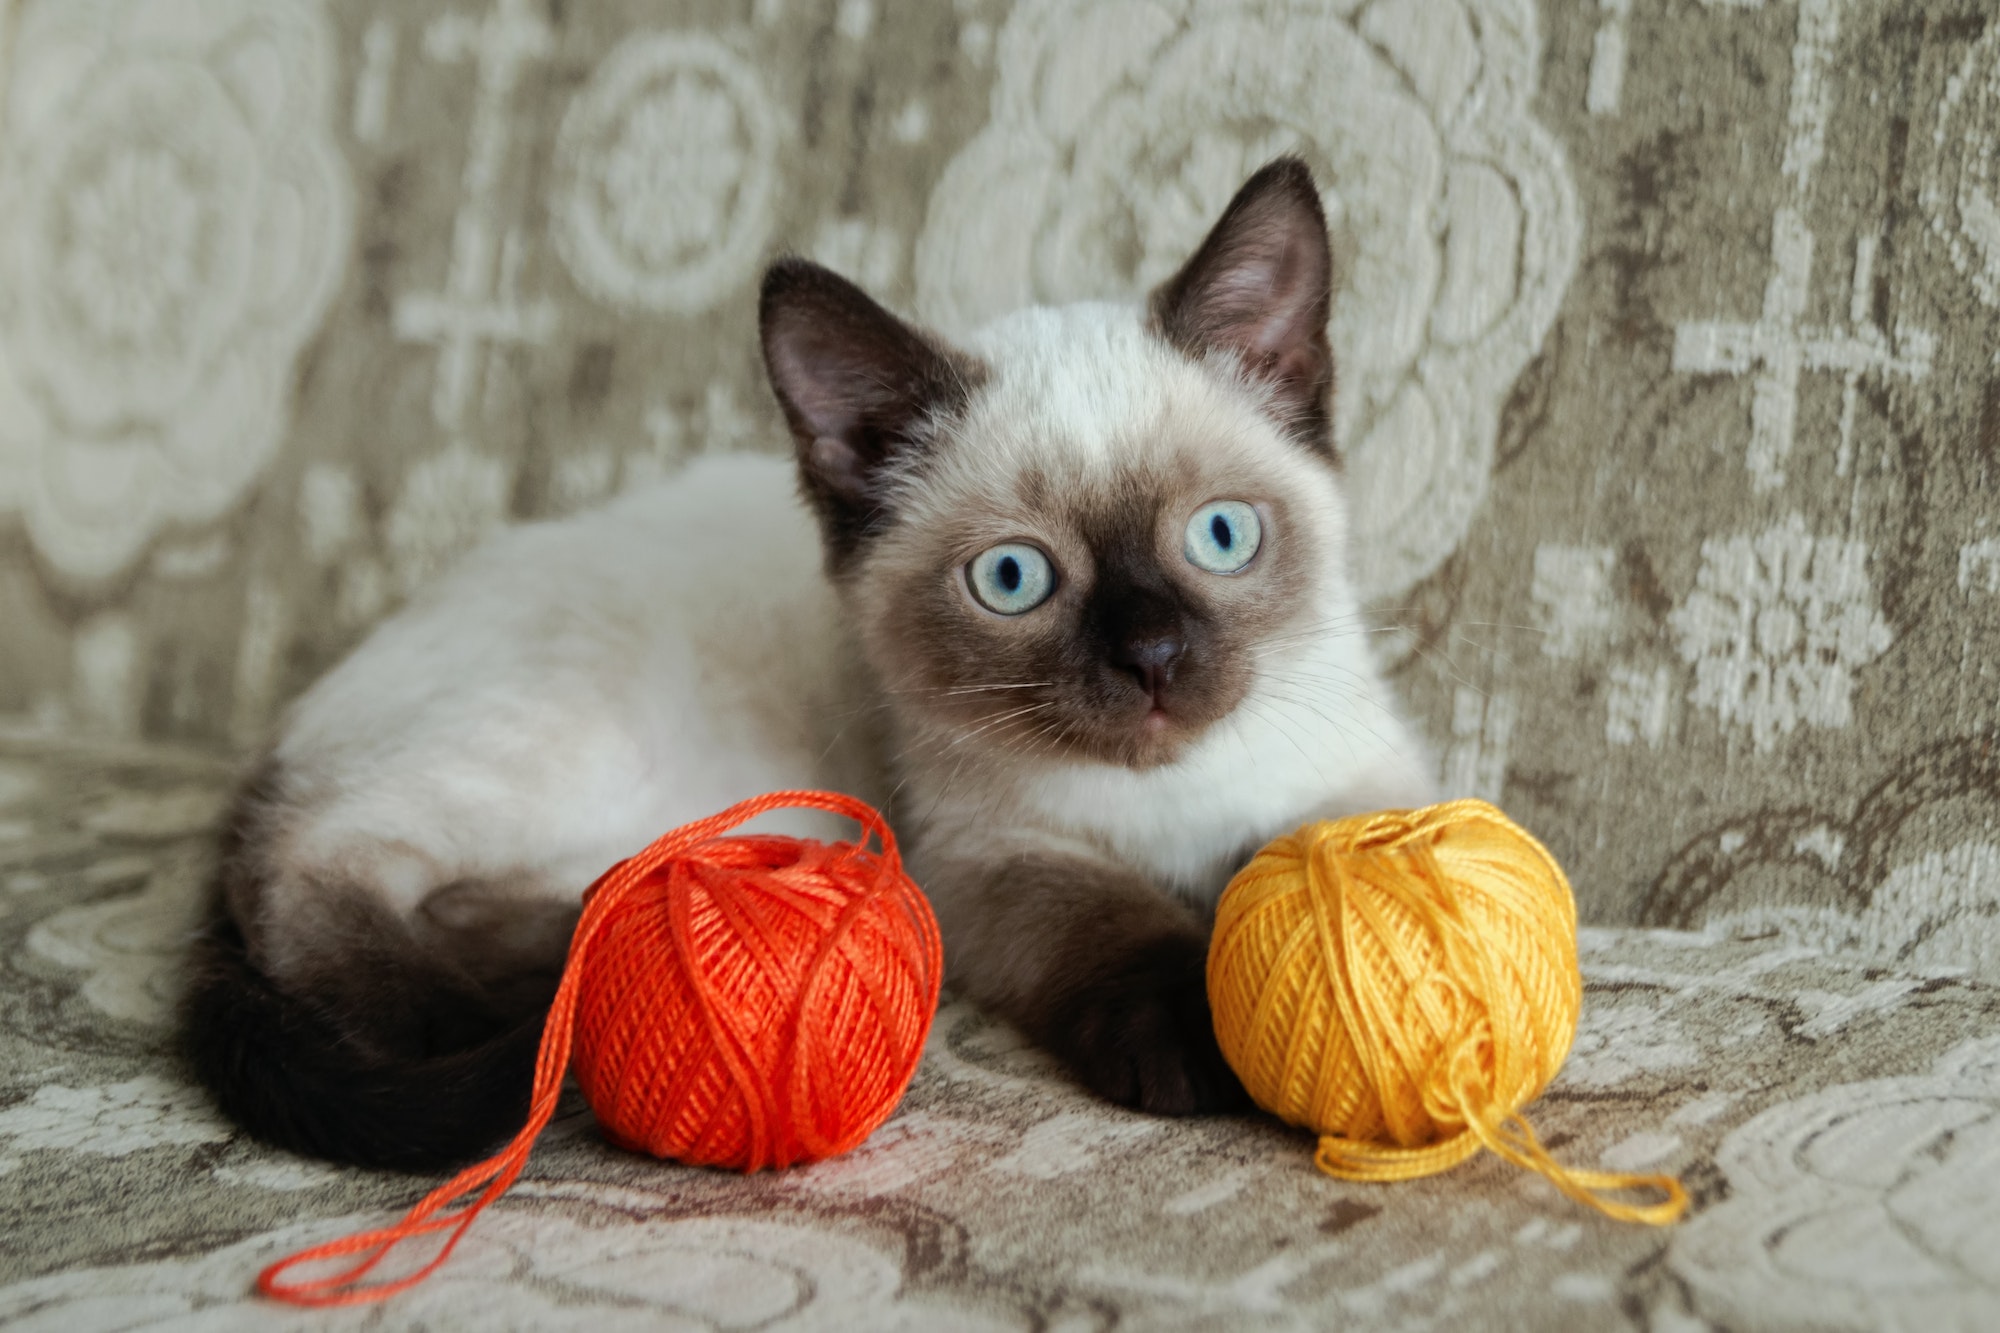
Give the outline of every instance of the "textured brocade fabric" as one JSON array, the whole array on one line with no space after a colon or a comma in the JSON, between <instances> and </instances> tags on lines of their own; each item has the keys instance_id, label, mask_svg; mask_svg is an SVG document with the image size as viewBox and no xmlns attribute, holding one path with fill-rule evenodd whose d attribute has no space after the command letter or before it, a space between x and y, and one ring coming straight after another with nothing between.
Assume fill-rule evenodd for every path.
<instances>
[{"instance_id":1,"label":"textured brocade fabric","mask_svg":"<svg viewBox=\"0 0 2000 1333\"><path fill-rule=\"evenodd\" d=\"M283 702L470 544L503 522L575 510L715 450L787 448L754 350L754 283L783 251L820 258L948 333L1025 302L1134 294L1171 270L1255 164L1296 151L1323 182L1342 288L1332 323L1360 570L1384 630L1375 637L1436 750L1447 791L1498 802L1564 862L1586 923L1670 931L1586 933L1586 1010L1576 1052L1537 1121L1567 1159L1686 1175L1698 1216L1670 1237L1602 1229L1492 1164L1386 1194L1313 1179L1294 1140L1267 1126L1144 1122L1084 1101L969 1010L949 1009L908 1109L853 1159L745 1185L604 1156L580 1121L409 1321L503 1309L529 1324L638 1308L730 1328L763 1321L970 1326L1294 1327L1334 1318L1464 1327L1517 1308L1597 1325L1916 1328L1992 1320L2000 1284L1993 1176L2000 871L2000 12L1966 0L966 0L920 5L874 0L0 0L0 722L0 1079L0 1321L230 1311L264 1259L406 1201L406 1183L273 1157L232 1136L163 1056L161 1032L227 763L257 745ZM687 1254L736 1266L707 1286L685 1279Z\"/></svg>"},{"instance_id":2,"label":"textured brocade fabric","mask_svg":"<svg viewBox=\"0 0 2000 1333\"><path fill-rule=\"evenodd\" d=\"M1530 1115L1564 1161L1613 1171L1677 1173L1694 1198L1691 1220L1666 1230L1613 1223L1562 1198L1537 1178L1485 1155L1431 1179L1386 1185L1333 1181L1313 1167L1314 1138L1264 1117L1148 1119L1090 1098L1008 1029L948 999L904 1105L850 1156L752 1177L664 1164L609 1148L577 1101L565 1101L519 1181L429 1282L377 1309L283 1313L249 1295L260 1267L299 1248L392 1220L435 1180L331 1167L259 1147L220 1118L171 1053L171 1005L229 771L199 754L0 735L0 1327L30 1329L260 1326L276 1318L309 1328L470 1329L510 1328L1243 1330L1568 1328L1881 1330L1990 1327L2000 1316L2000 1213L1991 1165L2000 1135L2000 989L1936 968L1895 969L1790 942L1778 934L1585 929L1578 949L1587 985L1571 1058Z\"/></svg>"}]
</instances>

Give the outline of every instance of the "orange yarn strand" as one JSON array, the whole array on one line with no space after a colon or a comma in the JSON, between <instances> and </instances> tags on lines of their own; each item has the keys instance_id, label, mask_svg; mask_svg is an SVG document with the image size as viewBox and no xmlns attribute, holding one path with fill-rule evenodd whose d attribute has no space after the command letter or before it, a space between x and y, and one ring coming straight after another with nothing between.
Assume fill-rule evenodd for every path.
<instances>
[{"instance_id":1,"label":"orange yarn strand","mask_svg":"<svg viewBox=\"0 0 2000 1333\"><path fill-rule=\"evenodd\" d=\"M1321 1135L1315 1164L1338 1179L1402 1181L1443 1171L1486 1149L1546 1178L1565 1195L1618 1219L1663 1225L1681 1216L1688 1199L1675 1178L1569 1169L1552 1160L1519 1112L1552 1078L1569 1051L1581 1005L1574 900L1561 868L1541 844L1484 801L1456 801L1415 811L1392 811L1307 826L1266 846L1234 879L1218 906L1207 980L1220 1045L1255 1100L1268 1111ZM1605 1194L1651 1188L1661 1200L1637 1205Z\"/></svg>"},{"instance_id":2,"label":"orange yarn strand","mask_svg":"<svg viewBox=\"0 0 2000 1333\"><path fill-rule=\"evenodd\" d=\"M831 1156L854 1147L887 1117L914 1073L938 1001L942 947L929 905L903 872L893 835L877 810L834 792L792 791L763 795L671 832L604 874L588 891L538 1049L528 1121L509 1145L430 1192L397 1223L311 1247L264 1268L256 1289L269 1297L308 1307L373 1302L415 1286L444 1264L477 1216L512 1185L555 1111L575 1042L578 1081L614 1143L687 1162L756 1169ZM819 809L852 818L864 828L856 845L721 834L759 815L782 808ZM404 1240L445 1232L440 1251L419 1269L395 1280L356 1286ZM704 1042L727 1086L721 1100L702 1105L693 1079L671 1077L683 1061L699 1057ZM296 1267L350 1256L358 1261L329 1275L300 1281L284 1277Z\"/></svg>"}]
</instances>

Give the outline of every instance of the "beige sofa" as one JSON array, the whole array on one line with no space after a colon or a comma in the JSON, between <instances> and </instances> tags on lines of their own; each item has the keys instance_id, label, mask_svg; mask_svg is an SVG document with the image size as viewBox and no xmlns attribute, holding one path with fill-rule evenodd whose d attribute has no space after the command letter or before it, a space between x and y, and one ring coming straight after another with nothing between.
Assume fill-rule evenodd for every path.
<instances>
[{"instance_id":1,"label":"beige sofa","mask_svg":"<svg viewBox=\"0 0 2000 1333\"><path fill-rule=\"evenodd\" d=\"M401 1210L428 1182L331 1168L263 1150L220 1121L172 1055L171 1002L220 801L287 698L466 546L501 522L576 509L712 450L785 448L751 338L755 276L781 250L812 254L946 330L1028 301L1136 293L1189 248L1247 170L1280 150L1303 153L1323 180L1345 287L1331 330L1343 369L1339 410L1386 661L1437 746L1449 788L1494 799L1541 835L1572 872L1582 912L1586 1005L1573 1057L1532 1118L1565 1161L1680 1173L1695 1199L1690 1219L1665 1231L1609 1223L1491 1158L1412 1185L1342 1185L1312 1171L1310 1140L1260 1118L1159 1122L1092 1102L1005 1029L950 1001L902 1112L850 1158L752 1179L644 1162L606 1147L576 1106L441 1277L373 1313L285 1314L303 1326L751 1328L1986 1328L2000 1321L2000 11L1963 0L952 0L0 0L0 1324L30 1328L223 1327L273 1318L248 1285L270 1257Z\"/></svg>"}]
</instances>

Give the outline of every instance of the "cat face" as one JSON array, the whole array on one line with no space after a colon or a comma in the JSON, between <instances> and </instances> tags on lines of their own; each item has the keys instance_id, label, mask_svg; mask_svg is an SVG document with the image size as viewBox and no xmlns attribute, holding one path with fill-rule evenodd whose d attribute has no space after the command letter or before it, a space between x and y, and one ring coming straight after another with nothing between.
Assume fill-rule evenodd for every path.
<instances>
[{"instance_id":1,"label":"cat face","mask_svg":"<svg viewBox=\"0 0 2000 1333\"><path fill-rule=\"evenodd\" d=\"M926 464L899 477L888 495L897 519L860 552L847 587L869 657L896 693L897 706L987 745L1143 767L1165 762L1241 702L1253 677L1259 646L1277 637L1306 606L1340 540L1336 486L1327 462L1284 434L1250 393L1163 343L1129 309L1076 307L1018 317L984 332L971 343L991 372L959 417L942 427Z\"/></svg>"},{"instance_id":2,"label":"cat face","mask_svg":"<svg viewBox=\"0 0 2000 1333\"><path fill-rule=\"evenodd\" d=\"M764 290L764 335L773 380L798 442L802 487L821 519L830 565L897 716L954 747L1145 768L1171 761L1250 696L1260 659L1346 594L1345 512L1327 427L1331 371L1323 333L1329 296L1324 221L1304 167L1281 161L1251 179L1194 259L1143 308L1092 304L1017 312L953 348L898 321L826 271L794 263L775 268Z\"/></svg>"}]
</instances>

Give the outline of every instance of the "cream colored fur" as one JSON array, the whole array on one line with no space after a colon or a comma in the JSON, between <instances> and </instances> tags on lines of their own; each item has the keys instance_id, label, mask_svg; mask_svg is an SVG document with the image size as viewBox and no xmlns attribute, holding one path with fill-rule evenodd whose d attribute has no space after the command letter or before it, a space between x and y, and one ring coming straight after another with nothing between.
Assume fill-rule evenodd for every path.
<instances>
[{"instance_id":1,"label":"cream colored fur","mask_svg":"<svg viewBox=\"0 0 2000 1333\"><path fill-rule=\"evenodd\" d=\"M1427 799L1432 765L1380 679L1347 568L1347 507L1334 472L1271 425L1254 390L1221 363L1194 364L1145 331L1137 306L1086 305L1020 312L967 342L993 373L930 467L900 478L897 524L867 551L844 609L820 572L820 542L787 463L763 457L700 458L674 478L593 513L505 532L393 618L297 702L277 744L280 829L263 900L245 915L253 957L279 979L311 962L314 895L361 889L407 920L436 889L472 882L572 902L600 871L670 828L771 788L830 786L894 804L917 871L941 856L983 858L1018 846L1110 856L1197 903L1211 899L1243 851L1306 818ZM926 533L951 522L1009 535L1002 497L1023 467L1042 467L1059 485L1091 488L1161 457L1206 450L1280 479L1314 513L1323 557L1317 592L1259 658L1249 697L1174 762L1144 771L1065 761L926 724L877 687L905 647L881 639L878 573L927 554ZM840 827L805 817L780 826L832 836Z\"/></svg>"}]
</instances>

